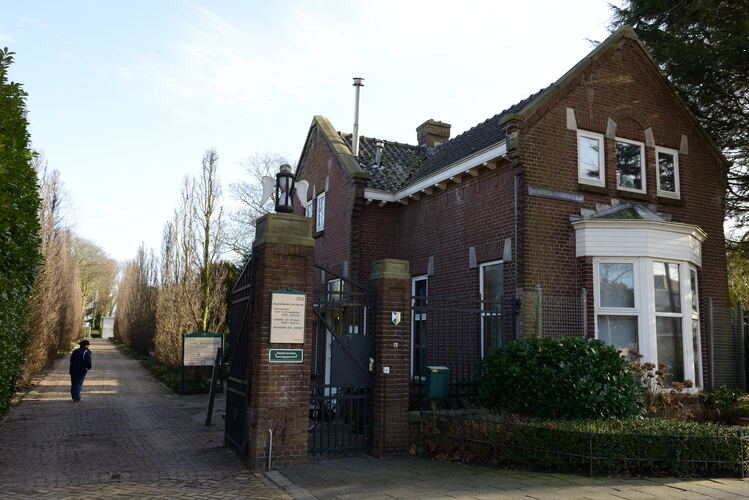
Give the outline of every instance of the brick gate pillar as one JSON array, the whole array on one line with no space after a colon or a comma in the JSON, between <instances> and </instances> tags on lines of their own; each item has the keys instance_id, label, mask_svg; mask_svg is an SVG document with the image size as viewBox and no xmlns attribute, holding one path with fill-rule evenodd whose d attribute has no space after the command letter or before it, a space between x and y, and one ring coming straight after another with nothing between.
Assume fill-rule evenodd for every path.
<instances>
[{"instance_id":1,"label":"brick gate pillar","mask_svg":"<svg viewBox=\"0 0 749 500\"><path fill-rule=\"evenodd\" d=\"M371 280L377 294L377 302L375 324L375 354L376 364L374 393L373 454L378 457L407 453L409 444L408 409L409 400L411 281L408 261L385 259L374 263ZM396 325L393 321L393 312L400 312L400 323Z\"/></svg>"},{"instance_id":2,"label":"brick gate pillar","mask_svg":"<svg viewBox=\"0 0 749 500\"><path fill-rule=\"evenodd\" d=\"M252 320L253 327L250 342L250 373L251 393L250 398L248 464L254 471L267 469L270 447L270 429L272 433L272 468L308 462L308 418L310 391L314 249L311 219L289 214L273 213L258 219L252 257L255 262L255 293ZM303 292L306 296L304 343L271 343L271 306L272 292L289 288ZM268 361L270 349L303 349L303 362L296 363Z\"/></svg>"}]
</instances>

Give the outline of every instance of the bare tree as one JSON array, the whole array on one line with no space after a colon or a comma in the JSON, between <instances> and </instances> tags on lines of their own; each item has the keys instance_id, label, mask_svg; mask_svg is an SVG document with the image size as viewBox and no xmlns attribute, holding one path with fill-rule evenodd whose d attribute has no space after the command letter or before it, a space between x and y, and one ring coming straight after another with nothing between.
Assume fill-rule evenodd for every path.
<instances>
[{"instance_id":1,"label":"bare tree","mask_svg":"<svg viewBox=\"0 0 749 500\"><path fill-rule=\"evenodd\" d=\"M33 293L29 302L25 326L30 340L26 350L26 361L23 372L23 381L29 381L32 375L53 362L59 349L66 348L79 334L82 314L81 310L80 283L78 270L72 257L69 243L71 231L64 225L66 200L63 184L57 171L50 171L46 159L39 153L32 160L39 178L41 202L39 212L41 248L43 263L36 277Z\"/></svg>"},{"instance_id":2,"label":"bare tree","mask_svg":"<svg viewBox=\"0 0 749 500\"><path fill-rule=\"evenodd\" d=\"M256 222L258 218L272 210L275 203L275 193L267 203L261 206L263 192L262 179L265 176L275 177L279 170L281 165L291 163L282 155L268 152L264 153L256 153L248 158L244 165L247 179L230 185L230 190L233 198L239 202L240 206L230 216L232 224L231 236L228 243L232 251L245 258L250 254L252 242L254 238Z\"/></svg>"},{"instance_id":3,"label":"bare tree","mask_svg":"<svg viewBox=\"0 0 749 500\"><path fill-rule=\"evenodd\" d=\"M157 291L157 265L155 256L141 244L134 260L126 263L118 291L117 302L118 309L115 318L115 335L122 340L142 352L148 352L153 348L156 323L155 318Z\"/></svg>"},{"instance_id":4,"label":"bare tree","mask_svg":"<svg viewBox=\"0 0 749 500\"><path fill-rule=\"evenodd\" d=\"M100 247L92 242L79 237L74 237L71 241L73 254L79 270L83 313L90 317L91 328L96 328L99 324L101 316L109 311L114 301L114 289L116 270L116 264L114 260L108 257Z\"/></svg>"},{"instance_id":5,"label":"bare tree","mask_svg":"<svg viewBox=\"0 0 749 500\"><path fill-rule=\"evenodd\" d=\"M218 155L214 149L210 149L205 152L202 161L202 168L197 188L196 219L197 224L200 228L199 241L202 251L202 259L199 264L201 273L202 301L202 329L207 332L209 321L209 317L215 304L211 297L212 290L219 284L214 281L215 277L212 272L212 267L221 254L225 241L223 214L223 207L221 203L222 191L217 173Z\"/></svg>"}]
</instances>

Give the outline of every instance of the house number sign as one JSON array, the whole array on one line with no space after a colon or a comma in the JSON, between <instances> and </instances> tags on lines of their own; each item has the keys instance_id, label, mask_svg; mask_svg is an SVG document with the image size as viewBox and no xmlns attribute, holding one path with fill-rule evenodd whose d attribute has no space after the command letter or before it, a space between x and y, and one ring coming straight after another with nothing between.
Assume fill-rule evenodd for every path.
<instances>
[{"instance_id":1,"label":"house number sign","mask_svg":"<svg viewBox=\"0 0 749 500\"><path fill-rule=\"evenodd\" d=\"M304 292L297 290L289 289L272 291L271 308L271 322L270 343L304 343L305 313L306 307L306 296Z\"/></svg>"}]
</instances>

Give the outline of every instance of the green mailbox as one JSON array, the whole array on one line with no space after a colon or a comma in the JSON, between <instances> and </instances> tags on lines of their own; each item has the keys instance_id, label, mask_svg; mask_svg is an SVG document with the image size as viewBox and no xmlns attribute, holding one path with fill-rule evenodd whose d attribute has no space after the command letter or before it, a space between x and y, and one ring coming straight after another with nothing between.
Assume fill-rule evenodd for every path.
<instances>
[{"instance_id":1,"label":"green mailbox","mask_svg":"<svg viewBox=\"0 0 749 500\"><path fill-rule=\"evenodd\" d=\"M426 366L426 397L431 398L443 398L447 396L449 375L449 368L442 366Z\"/></svg>"}]
</instances>

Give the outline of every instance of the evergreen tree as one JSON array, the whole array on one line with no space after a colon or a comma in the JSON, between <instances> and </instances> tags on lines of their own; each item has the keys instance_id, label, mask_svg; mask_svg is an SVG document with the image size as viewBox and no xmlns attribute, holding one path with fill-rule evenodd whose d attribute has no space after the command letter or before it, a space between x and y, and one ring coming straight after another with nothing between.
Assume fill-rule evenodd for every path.
<instances>
[{"instance_id":1,"label":"evergreen tree","mask_svg":"<svg viewBox=\"0 0 749 500\"><path fill-rule=\"evenodd\" d=\"M31 164L31 154L25 103L26 94L20 84L8 80L8 69L13 60L14 53L5 48L0 51L0 415L6 411L21 374L27 338L23 327L28 299L31 293L40 256L39 223L37 216L40 202L36 174Z\"/></svg>"},{"instance_id":2,"label":"evergreen tree","mask_svg":"<svg viewBox=\"0 0 749 500\"><path fill-rule=\"evenodd\" d=\"M728 215L734 218L747 239L749 222L749 115L749 2L729 0L627 0L621 8L613 6L614 16L612 27L616 29L626 24L630 25L648 48L659 65L688 102L701 123L716 141L733 165L729 177L730 184L727 200Z\"/></svg>"}]
</instances>

